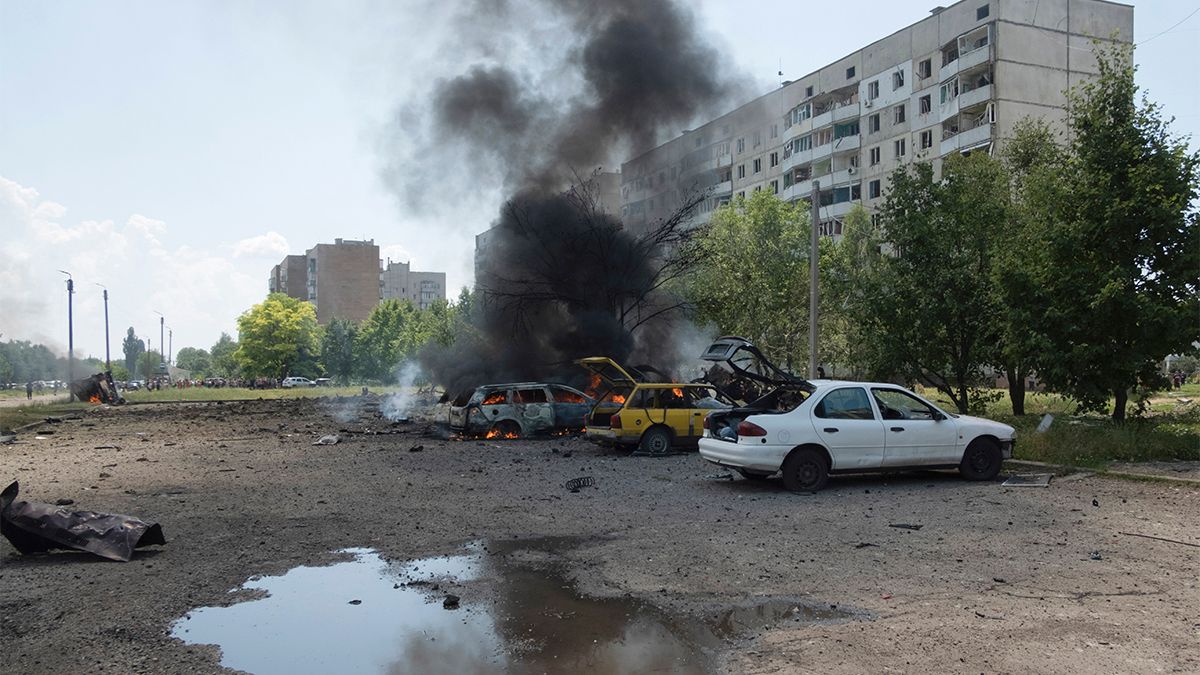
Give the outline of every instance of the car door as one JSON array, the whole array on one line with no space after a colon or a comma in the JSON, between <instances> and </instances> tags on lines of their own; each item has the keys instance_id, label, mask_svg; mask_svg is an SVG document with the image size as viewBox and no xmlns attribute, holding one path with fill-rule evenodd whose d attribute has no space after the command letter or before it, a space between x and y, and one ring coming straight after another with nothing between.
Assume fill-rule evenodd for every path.
<instances>
[{"instance_id":1,"label":"car door","mask_svg":"<svg viewBox=\"0 0 1200 675\"><path fill-rule=\"evenodd\" d=\"M673 386L657 389L657 407L661 410L656 417L661 417L664 423L671 428L673 436L678 443L685 444L694 442L702 430L702 426L693 421L692 416L695 411L691 407L690 399L687 395L683 386Z\"/></svg>"},{"instance_id":2,"label":"car door","mask_svg":"<svg viewBox=\"0 0 1200 675\"><path fill-rule=\"evenodd\" d=\"M515 413L519 416L524 432L530 434L549 431L554 425L554 413L545 387L537 386L535 387L525 387L514 390L514 403L517 404Z\"/></svg>"},{"instance_id":3,"label":"car door","mask_svg":"<svg viewBox=\"0 0 1200 675\"><path fill-rule=\"evenodd\" d=\"M843 386L822 393L812 409L811 420L818 436L831 454L833 470L876 469L881 466L885 455L884 442L884 428L875 411L865 388L861 386Z\"/></svg>"},{"instance_id":4,"label":"car door","mask_svg":"<svg viewBox=\"0 0 1200 675\"><path fill-rule=\"evenodd\" d=\"M585 425L588 412L591 408L591 402L586 395L579 391L562 385L554 385L550 387L553 403L555 423L557 428L574 429L582 429Z\"/></svg>"},{"instance_id":5,"label":"car door","mask_svg":"<svg viewBox=\"0 0 1200 675\"><path fill-rule=\"evenodd\" d=\"M916 396L899 388L874 387L871 394L879 409L885 431L886 445L883 465L893 467L953 463L958 463L954 458L957 440L957 429L953 421Z\"/></svg>"}]
</instances>

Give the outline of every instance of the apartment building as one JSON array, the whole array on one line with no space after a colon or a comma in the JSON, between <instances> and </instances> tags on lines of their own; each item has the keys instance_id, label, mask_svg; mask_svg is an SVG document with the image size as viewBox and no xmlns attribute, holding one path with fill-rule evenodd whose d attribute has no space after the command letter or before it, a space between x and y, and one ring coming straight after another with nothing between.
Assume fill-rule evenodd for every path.
<instances>
[{"instance_id":1,"label":"apartment building","mask_svg":"<svg viewBox=\"0 0 1200 675\"><path fill-rule=\"evenodd\" d=\"M1133 34L1133 7L1104 0L963 0L947 7L937 7L921 20L632 159L621 167L621 215L633 230L670 214L692 193L706 196L693 220L704 224L715 209L736 196L767 189L787 200L809 199L814 181L819 182L820 232L831 237L841 235L843 218L858 203L873 211L883 202L892 170L915 161L928 161L939 172L942 159L953 153L993 152L1002 147L1017 121L1029 115L1057 125L1066 119L1066 89L1097 73L1092 40L1130 42Z\"/></svg>"},{"instance_id":2,"label":"apartment building","mask_svg":"<svg viewBox=\"0 0 1200 675\"><path fill-rule=\"evenodd\" d=\"M439 272L423 272L411 270L408 262L394 262L389 259L381 271L379 282L380 298L385 299L393 298L410 300L415 308L427 309L437 300L446 300L446 274Z\"/></svg>"},{"instance_id":3,"label":"apartment building","mask_svg":"<svg viewBox=\"0 0 1200 675\"><path fill-rule=\"evenodd\" d=\"M284 293L292 297L309 301L315 306L319 323L323 325L336 318L358 321L365 320L382 298L410 299L417 308L428 308L436 299L446 300L446 273L412 271L408 263L388 261L386 267L381 266L380 250L373 240L360 241L337 238L334 244L318 244L308 250L305 255L288 255L272 269L268 285L269 291Z\"/></svg>"}]
</instances>

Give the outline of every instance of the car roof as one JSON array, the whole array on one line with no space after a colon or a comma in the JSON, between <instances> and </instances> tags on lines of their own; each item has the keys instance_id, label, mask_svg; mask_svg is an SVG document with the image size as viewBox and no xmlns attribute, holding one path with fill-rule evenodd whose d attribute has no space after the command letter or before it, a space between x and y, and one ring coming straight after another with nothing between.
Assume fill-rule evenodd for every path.
<instances>
[{"instance_id":1,"label":"car roof","mask_svg":"<svg viewBox=\"0 0 1200 675\"><path fill-rule=\"evenodd\" d=\"M828 388L838 386L854 385L872 387L884 387L906 389L903 385L890 382L878 382L830 379L813 379L808 381L818 388Z\"/></svg>"}]
</instances>

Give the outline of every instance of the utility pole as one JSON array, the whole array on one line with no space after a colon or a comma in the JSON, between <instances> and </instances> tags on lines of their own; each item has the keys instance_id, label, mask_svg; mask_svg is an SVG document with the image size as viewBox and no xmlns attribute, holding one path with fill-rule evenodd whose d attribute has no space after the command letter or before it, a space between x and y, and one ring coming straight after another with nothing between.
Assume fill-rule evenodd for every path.
<instances>
[{"instance_id":1,"label":"utility pole","mask_svg":"<svg viewBox=\"0 0 1200 675\"><path fill-rule=\"evenodd\" d=\"M110 355L109 323L108 308L108 289L101 284L97 283L103 290L105 325L105 341L106 351L105 368L106 372L111 372Z\"/></svg>"},{"instance_id":2,"label":"utility pole","mask_svg":"<svg viewBox=\"0 0 1200 675\"><path fill-rule=\"evenodd\" d=\"M68 276L67 284L68 302L68 390L68 400L73 402L74 396L69 387L74 380L73 373L73 304L72 297L74 292L73 287L73 279L70 273L59 269L58 271Z\"/></svg>"},{"instance_id":3,"label":"utility pole","mask_svg":"<svg viewBox=\"0 0 1200 675\"><path fill-rule=\"evenodd\" d=\"M173 328L167 326L168 332L168 346L167 361L168 365L173 365Z\"/></svg>"},{"instance_id":4,"label":"utility pole","mask_svg":"<svg viewBox=\"0 0 1200 675\"><path fill-rule=\"evenodd\" d=\"M810 305L809 328L809 379L817 378L818 319L818 311L819 293L818 288L819 208L819 200L820 188L819 181L814 180L812 184L811 202L810 253Z\"/></svg>"}]
</instances>

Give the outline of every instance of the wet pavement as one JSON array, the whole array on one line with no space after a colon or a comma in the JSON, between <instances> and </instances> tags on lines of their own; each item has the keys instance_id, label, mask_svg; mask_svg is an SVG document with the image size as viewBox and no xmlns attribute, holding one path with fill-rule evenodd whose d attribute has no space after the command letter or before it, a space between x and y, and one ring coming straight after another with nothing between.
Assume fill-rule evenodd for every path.
<instances>
[{"instance_id":1,"label":"wet pavement","mask_svg":"<svg viewBox=\"0 0 1200 675\"><path fill-rule=\"evenodd\" d=\"M739 606L715 606L694 614L672 615L635 598L595 598L579 595L559 564L546 559L575 541L556 539L493 544L471 543L458 555L391 563L370 549L345 549L351 560L322 567L297 567L280 576L253 578L234 592L252 597L231 606L198 608L176 622L171 635L189 643L220 645L223 666L258 674L318 672L402 673L534 673L557 672L622 673L635 672L702 673L714 670L717 653L737 640L784 621L829 622L855 618L853 613L826 606L812 607L794 599L767 599Z\"/></svg>"}]
</instances>

